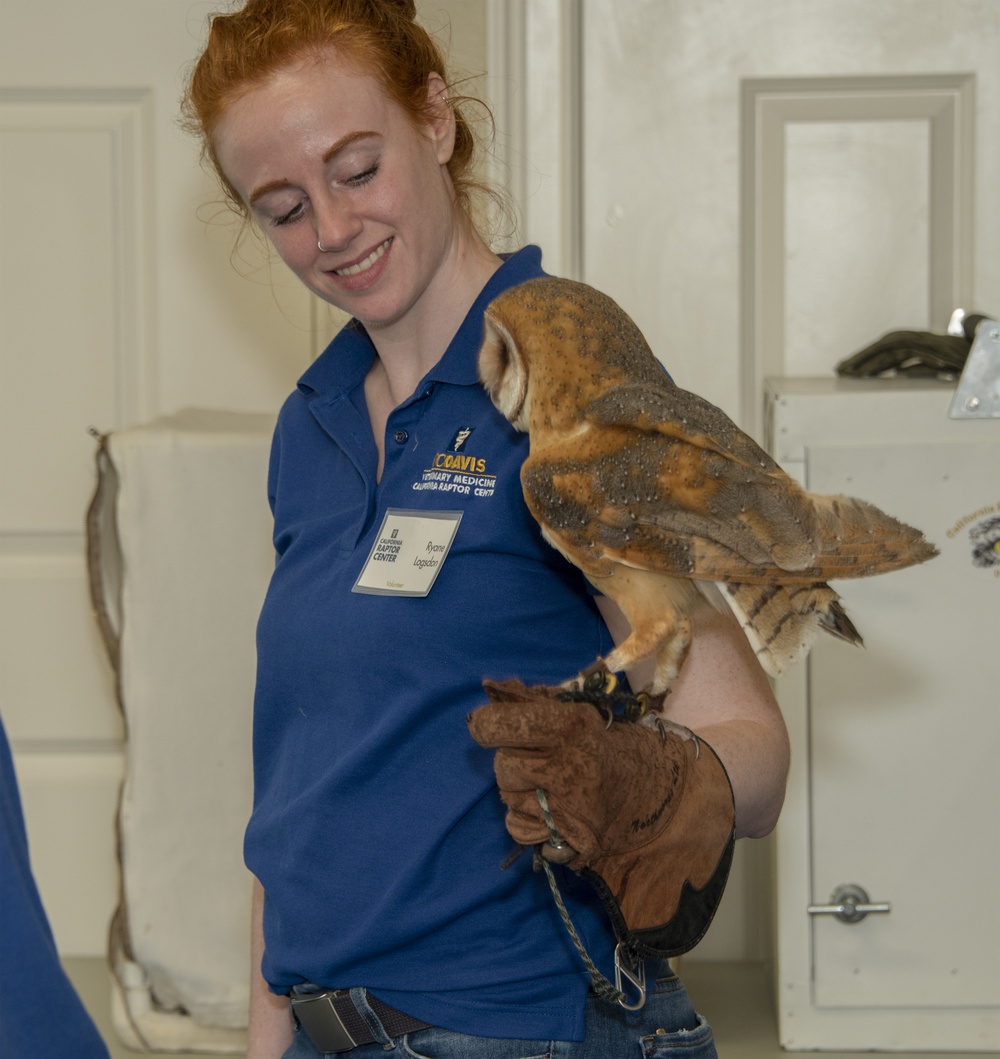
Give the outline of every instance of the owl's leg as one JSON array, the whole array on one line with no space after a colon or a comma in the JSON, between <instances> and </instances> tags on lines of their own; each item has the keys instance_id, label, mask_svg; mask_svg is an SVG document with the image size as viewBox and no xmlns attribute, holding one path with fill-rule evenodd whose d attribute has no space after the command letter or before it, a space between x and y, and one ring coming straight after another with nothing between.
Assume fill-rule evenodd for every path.
<instances>
[{"instance_id":1,"label":"owl's leg","mask_svg":"<svg viewBox=\"0 0 1000 1059\"><path fill-rule=\"evenodd\" d=\"M602 659L607 668L614 672L628 671L636 690L644 690L654 697L666 692L683 659L692 632L688 615L698 592L689 581L666 577L655 571L615 564L611 574L604 577L588 576L597 589L620 610L619 618L609 611L609 627L617 646Z\"/></svg>"},{"instance_id":2,"label":"owl's leg","mask_svg":"<svg viewBox=\"0 0 1000 1059\"><path fill-rule=\"evenodd\" d=\"M602 660L607 669L613 672L627 671L646 659L656 658L656 665L652 679L645 689L652 697L665 693L676 675L687 651L691 636L691 624L688 618L679 618L675 611L661 608L655 618L647 614L633 624L633 631Z\"/></svg>"},{"instance_id":3,"label":"owl's leg","mask_svg":"<svg viewBox=\"0 0 1000 1059\"><path fill-rule=\"evenodd\" d=\"M679 673L690 646L692 634L692 622L689 616L679 619L672 635L665 640L659 652L653 678L648 690L652 696L662 695L667 692Z\"/></svg>"}]
</instances>

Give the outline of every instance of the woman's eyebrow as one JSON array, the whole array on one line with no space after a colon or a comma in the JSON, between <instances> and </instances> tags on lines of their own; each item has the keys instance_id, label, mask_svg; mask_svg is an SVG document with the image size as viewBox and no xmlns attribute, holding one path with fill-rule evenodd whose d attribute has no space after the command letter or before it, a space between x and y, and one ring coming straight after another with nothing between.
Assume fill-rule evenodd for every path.
<instances>
[{"instance_id":1,"label":"woman's eyebrow","mask_svg":"<svg viewBox=\"0 0 1000 1059\"><path fill-rule=\"evenodd\" d=\"M342 137L329 147L322 157L322 162L326 164L339 153L360 139L380 137L378 132L366 130L358 130ZM261 185L252 191L248 198L248 204L251 206L263 196L273 191L282 189L290 186L290 181L282 178Z\"/></svg>"},{"instance_id":2,"label":"woman's eyebrow","mask_svg":"<svg viewBox=\"0 0 1000 1059\"><path fill-rule=\"evenodd\" d=\"M327 150L323 156L324 163L328 162L340 152L358 140L366 138L377 138L380 134L373 131L360 130L346 135L336 142Z\"/></svg>"}]
</instances>

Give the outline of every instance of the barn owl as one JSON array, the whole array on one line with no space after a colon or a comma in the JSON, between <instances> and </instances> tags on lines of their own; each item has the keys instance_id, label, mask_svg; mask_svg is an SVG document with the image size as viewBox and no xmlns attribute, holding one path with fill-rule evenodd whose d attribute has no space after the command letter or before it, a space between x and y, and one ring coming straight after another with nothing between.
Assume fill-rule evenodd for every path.
<instances>
[{"instance_id":1,"label":"barn owl","mask_svg":"<svg viewBox=\"0 0 1000 1059\"><path fill-rule=\"evenodd\" d=\"M634 323L612 299L581 283L543 277L510 289L488 305L479 357L479 375L495 406L517 429L528 432L530 453L520 472L525 501L546 539L622 610L632 632L600 662L613 674L648 659L655 663L649 696L665 694L680 669L692 638L692 613L701 600L733 611L766 672L777 675L808 651L819 629L856 644L862 640L826 580L870 576L928 560L938 552L920 533L860 499L807 493L716 406L672 384Z\"/></svg>"}]
</instances>

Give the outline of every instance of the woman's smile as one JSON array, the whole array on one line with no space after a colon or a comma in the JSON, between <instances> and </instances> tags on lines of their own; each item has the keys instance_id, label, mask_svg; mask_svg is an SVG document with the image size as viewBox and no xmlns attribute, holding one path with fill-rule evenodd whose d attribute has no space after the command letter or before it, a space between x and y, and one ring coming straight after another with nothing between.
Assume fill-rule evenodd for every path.
<instances>
[{"instance_id":1,"label":"woman's smile","mask_svg":"<svg viewBox=\"0 0 1000 1059\"><path fill-rule=\"evenodd\" d=\"M356 276L366 272L372 268L378 260L382 258L392 241L392 236L377 247L362 260L350 265L340 267L333 270L338 276Z\"/></svg>"},{"instance_id":2,"label":"woman's smile","mask_svg":"<svg viewBox=\"0 0 1000 1059\"><path fill-rule=\"evenodd\" d=\"M356 295L373 287L389 271L391 251L394 239L390 236L369 252L365 252L337 268L325 270L328 276L342 291ZM322 254L326 248L319 247Z\"/></svg>"}]
</instances>

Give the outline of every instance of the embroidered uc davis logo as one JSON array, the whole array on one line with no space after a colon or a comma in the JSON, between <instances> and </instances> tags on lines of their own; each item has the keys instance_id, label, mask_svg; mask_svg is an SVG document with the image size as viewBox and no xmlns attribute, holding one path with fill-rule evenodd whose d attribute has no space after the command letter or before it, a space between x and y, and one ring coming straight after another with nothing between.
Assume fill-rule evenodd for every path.
<instances>
[{"instance_id":1,"label":"embroidered uc davis logo","mask_svg":"<svg viewBox=\"0 0 1000 1059\"><path fill-rule=\"evenodd\" d=\"M496 475L487 473L487 458L467 452L467 444L474 431L474 426L458 428L445 449L436 453L429 467L425 467L420 481L413 482L412 489L481 497L493 496L496 485Z\"/></svg>"},{"instance_id":2,"label":"embroidered uc davis logo","mask_svg":"<svg viewBox=\"0 0 1000 1059\"><path fill-rule=\"evenodd\" d=\"M458 452L462 450L472 433L473 433L474 427L463 427L458 430L447 447L446 451L451 452Z\"/></svg>"}]
</instances>

